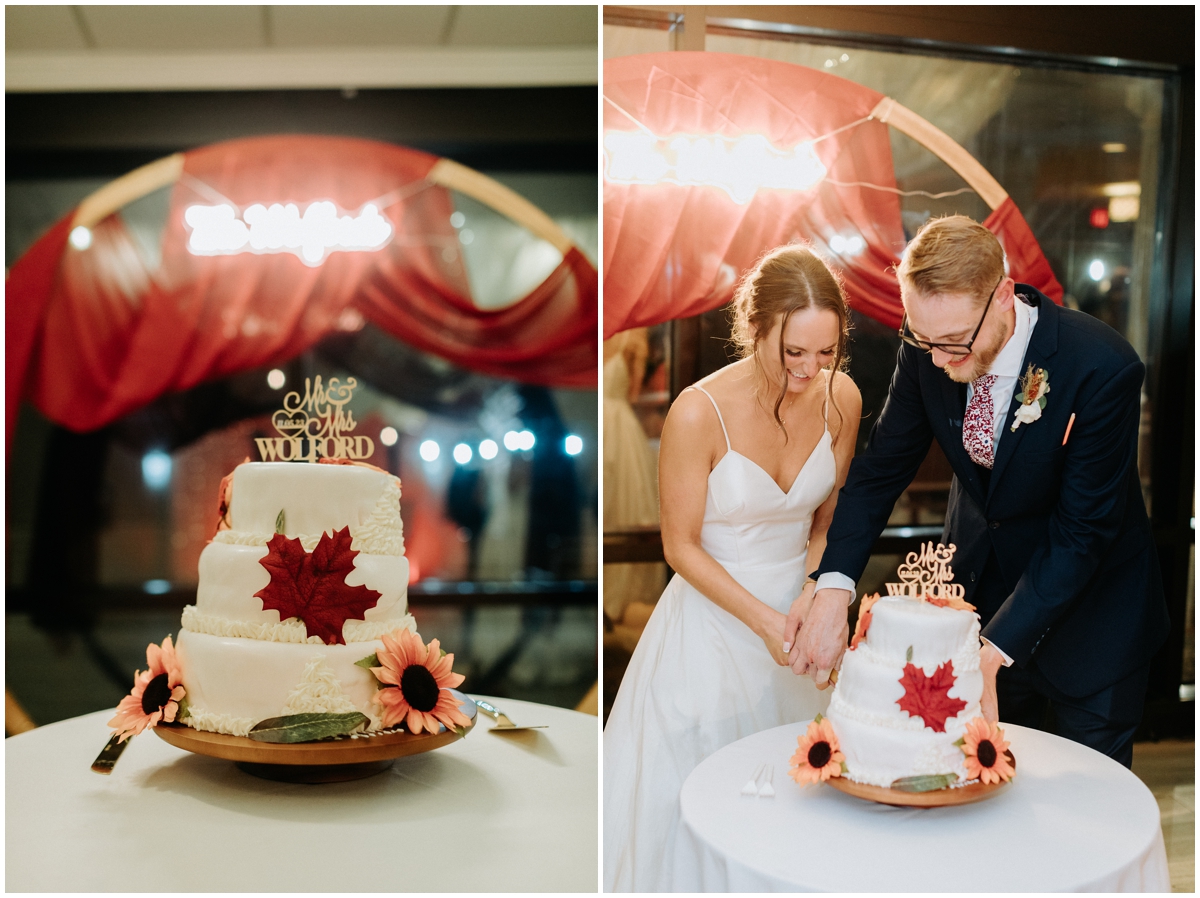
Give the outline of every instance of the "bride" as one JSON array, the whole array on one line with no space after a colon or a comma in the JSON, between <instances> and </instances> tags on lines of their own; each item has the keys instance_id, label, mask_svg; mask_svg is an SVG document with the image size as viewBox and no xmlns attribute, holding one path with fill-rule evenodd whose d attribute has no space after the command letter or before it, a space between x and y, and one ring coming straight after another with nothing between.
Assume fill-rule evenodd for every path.
<instances>
[{"instance_id":1,"label":"bride","mask_svg":"<svg viewBox=\"0 0 1200 898\"><path fill-rule=\"evenodd\" d=\"M802 619L812 598L811 587L801 591L808 574L818 567L839 489L844 482L857 437L861 398L855 384L842 372L848 332L847 305L839 283L821 259L804 245L787 245L769 252L745 278L735 294L733 336L744 357L683 391L670 408L661 439L659 485L664 553L675 573L649 620L618 691L604 734L604 886L606 891L666 891L688 886L674 874L679 792L686 777L700 761L723 746L760 730L813 717L828 703L811 679L792 674L783 642L785 619L795 600L795 616Z\"/></svg>"}]
</instances>

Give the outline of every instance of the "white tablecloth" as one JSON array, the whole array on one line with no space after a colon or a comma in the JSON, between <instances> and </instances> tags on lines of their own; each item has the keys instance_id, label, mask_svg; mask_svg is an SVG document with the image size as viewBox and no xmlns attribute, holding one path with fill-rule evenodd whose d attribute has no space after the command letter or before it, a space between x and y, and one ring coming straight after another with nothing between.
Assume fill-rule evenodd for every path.
<instances>
[{"instance_id":1,"label":"white tablecloth","mask_svg":"<svg viewBox=\"0 0 1200 898\"><path fill-rule=\"evenodd\" d=\"M8 891L596 891L598 879L597 762L599 723L596 716L498 697L492 701L519 723L546 723L549 729L500 736L488 732L492 722L483 716L467 738L428 753L397 760L387 772L354 782L313 785L288 784L257 778L226 762L171 747L149 731L136 737L109 777L91 772L90 764L107 741L110 710L52 724L6 740L6 887Z\"/></svg>"},{"instance_id":2,"label":"white tablecloth","mask_svg":"<svg viewBox=\"0 0 1200 898\"><path fill-rule=\"evenodd\" d=\"M1007 789L984 802L954 807L924 809L891 807L855 798L824 785L800 788L786 774L789 760L806 722L763 731L723 748L702 762L686 780L681 795L679 891L828 891L845 892L988 891L1171 891L1158 805L1150 791L1127 769L1097 752L1059 737L1014 725L1003 725L1017 761L1017 776ZM739 791L762 762L775 764L774 799L742 796Z\"/></svg>"}]
</instances>

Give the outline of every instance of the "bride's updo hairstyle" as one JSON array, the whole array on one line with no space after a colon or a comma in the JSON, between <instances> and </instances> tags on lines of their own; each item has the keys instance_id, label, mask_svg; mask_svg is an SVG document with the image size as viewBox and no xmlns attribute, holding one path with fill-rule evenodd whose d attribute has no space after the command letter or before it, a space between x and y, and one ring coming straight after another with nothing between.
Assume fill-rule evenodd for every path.
<instances>
[{"instance_id":1,"label":"bride's updo hairstyle","mask_svg":"<svg viewBox=\"0 0 1200 898\"><path fill-rule=\"evenodd\" d=\"M777 351L785 377L774 406L774 416L780 428L784 429L780 409L787 393L786 368L783 340L783 333L792 314L812 308L831 311L836 315L839 325L839 337L832 366L834 373L846 367L849 330L848 306L840 282L821 257L805 244L787 244L768 251L743 278L735 292L732 308L732 340L742 358L753 356L759 366L756 348L780 318L781 326ZM829 377L826 395L841 419L841 414L832 395L833 377Z\"/></svg>"}]
</instances>

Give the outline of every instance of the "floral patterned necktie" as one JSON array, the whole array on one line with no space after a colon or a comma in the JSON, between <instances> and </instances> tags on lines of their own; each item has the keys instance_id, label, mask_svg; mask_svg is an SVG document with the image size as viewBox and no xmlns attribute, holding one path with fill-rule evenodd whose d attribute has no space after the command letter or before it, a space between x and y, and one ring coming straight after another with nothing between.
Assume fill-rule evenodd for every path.
<instances>
[{"instance_id":1,"label":"floral patterned necktie","mask_svg":"<svg viewBox=\"0 0 1200 898\"><path fill-rule=\"evenodd\" d=\"M972 460L977 464L990 470L994 464L994 450L993 443L994 403L990 390L997 380L997 376L988 374L973 381L973 393L964 414L963 431L963 444Z\"/></svg>"}]
</instances>

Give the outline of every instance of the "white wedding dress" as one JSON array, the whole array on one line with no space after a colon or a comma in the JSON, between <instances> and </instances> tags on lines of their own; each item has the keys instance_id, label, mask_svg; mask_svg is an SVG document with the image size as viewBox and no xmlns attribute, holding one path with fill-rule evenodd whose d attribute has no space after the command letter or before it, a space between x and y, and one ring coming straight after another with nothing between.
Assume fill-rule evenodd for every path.
<instances>
[{"instance_id":1,"label":"white wedding dress","mask_svg":"<svg viewBox=\"0 0 1200 898\"><path fill-rule=\"evenodd\" d=\"M675 875L676 864L687 865L687 858L676 854L680 791L685 778L702 760L725 745L761 730L813 717L828 705L828 694L817 691L810 677L799 677L773 661L759 636L675 574L658 602L628 666L604 731L604 887L606 891L668 891L688 887L690 877ZM734 450L715 401L728 449L709 474L701 546L753 595L785 615L804 585L807 543L814 511L828 498L836 481L836 464L828 427L786 494L764 469ZM775 771L776 790L786 781L786 758L780 758Z\"/></svg>"}]
</instances>

